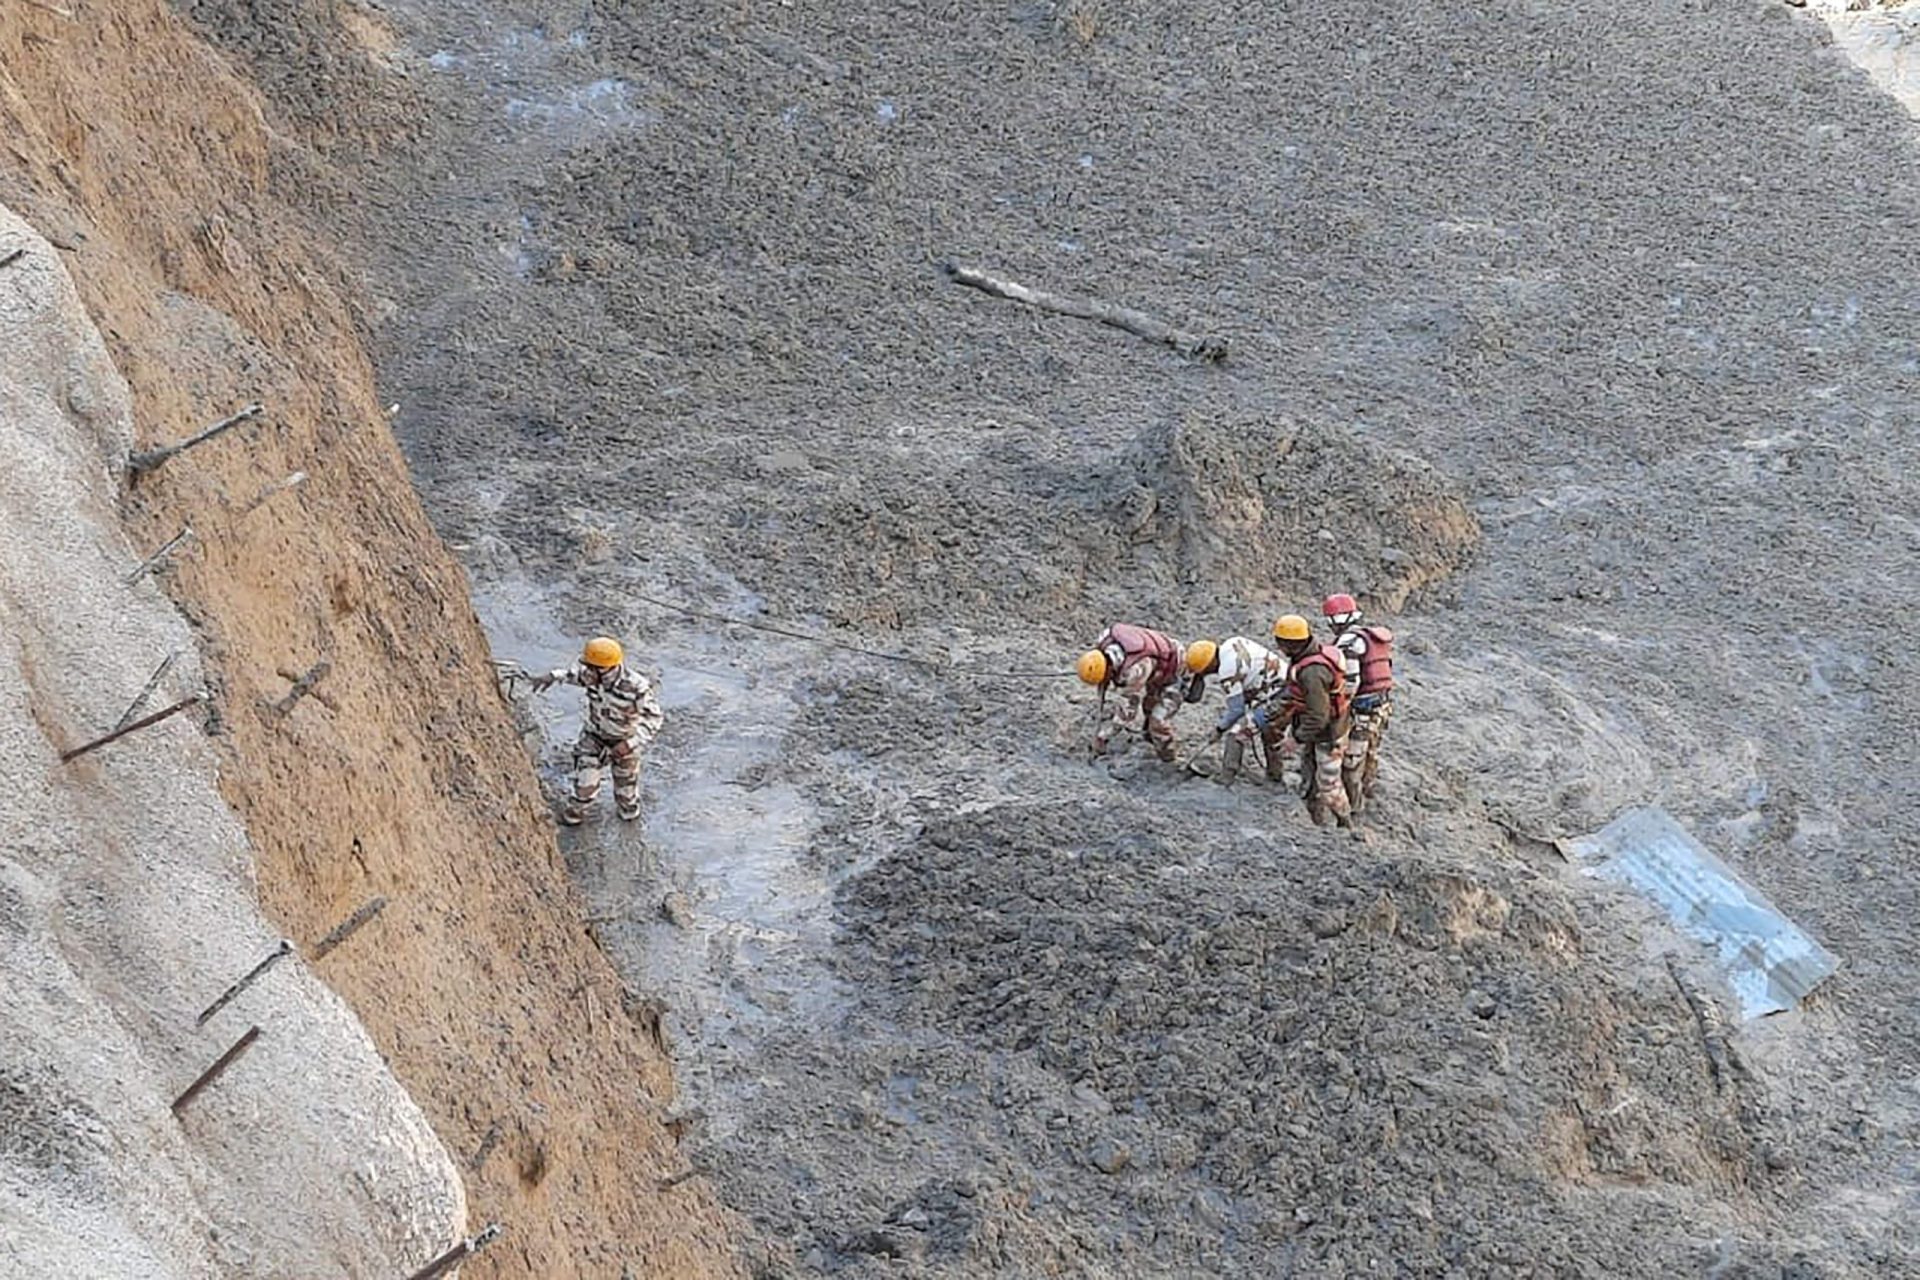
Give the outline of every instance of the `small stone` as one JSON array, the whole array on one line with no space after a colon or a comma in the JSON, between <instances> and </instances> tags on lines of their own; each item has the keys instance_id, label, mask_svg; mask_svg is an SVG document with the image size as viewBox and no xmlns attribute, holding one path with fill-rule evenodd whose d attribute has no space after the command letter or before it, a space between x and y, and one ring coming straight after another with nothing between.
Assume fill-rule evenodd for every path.
<instances>
[{"instance_id":1,"label":"small stone","mask_svg":"<svg viewBox=\"0 0 1920 1280\"><path fill-rule=\"evenodd\" d=\"M1094 1144L1089 1153L1089 1160L1094 1167L1105 1174L1116 1175L1131 1163L1131 1151L1126 1145L1108 1137L1103 1137Z\"/></svg>"},{"instance_id":2,"label":"small stone","mask_svg":"<svg viewBox=\"0 0 1920 1280\"><path fill-rule=\"evenodd\" d=\"M901 1225L918 1230L925 1230L930 1224L931 1220L929 1214L918 1205L911 1207L901 1214L898 1220Z\"/></svg>"},{"instance_id":3,"label":"small stone","mask_svg":"<svg viewBox=\"0 0 1920 1280\"><path fill-rule=\"evenodd\" d=\"M693 919L691 904L684 893L676 890L667 893L663 898L660 905L660 913L663 919L679 928L685 929L691 926Z\"/></svg>"},{"instance_id":4,"label":"small stone","mask_svg":"<svg viewBox=\"0 0 1920 1280\"><path fill-rule=\"evenodd\" d=\"M1476 1016L1483 1019L1489 1019L1494 1015L1498 1007L1494 997L1483 991L1475 989L1468 993L1467 1002L1469 1010Z\"/></svg>"},{"instance_id":5,"label":"small stone","mask_svg":"<svg viewBox=\"0 0 1920 1280\"><path fill-rule=\"evenodd\" d=\"M1346 930L1346 922L1340 914L1332 912L1316 911L1309 913L1307 917L1308 927L1315 937L1325 939L1335 937Z\"/></svg>"},{"instance_id":6,"label":"small stone","mask_svg":"<svg viewBox=\"0 0 1920 1280\"><path fill-rule=\"evenodd\" d=\"M858 1252L874 1255L895 1258L904 1257L906 1250L903 1241L897 1236L883 1229L876 1228L861 1238L856 1247Z\"/></svg>"},{"instance_id":7,"label":"small stone","mask_svg":"<svg viewBox=\"0 0 1920 1280\"><path fill-rule=\"evenodd\" d=\"M1193 1196L1190 1209L1191 1216L1210 1230L1221 1231L1227 1226L1231 1206L1220 1193L1211 1188L1205 1188Z\"/></svg>"}]
</instances>

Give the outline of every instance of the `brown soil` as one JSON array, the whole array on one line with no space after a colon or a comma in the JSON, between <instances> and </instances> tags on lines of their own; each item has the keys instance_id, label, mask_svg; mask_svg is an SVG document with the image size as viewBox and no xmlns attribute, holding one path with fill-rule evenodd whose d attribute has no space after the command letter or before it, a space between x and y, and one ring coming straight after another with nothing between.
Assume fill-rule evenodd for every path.
<instances>
[{"instance_id":1,"label":"brown soil","mask_svg":"<svg viewBox=\"0 0 1920 1280\"><path fill-rule=\"evenodd\" d=\"M216 683L223 788L259 850L259 894L288 935L309 945L365 900L384 894L386 911L317 968L347 998L450 1149L467 1162L473 1222L503 1221L508 1235L487 1255L486 1275L730 1275L730 1224L701 1180L658 1189L685 1162L664 1125L674 1090L656 1015L629 995L584 927L538 794L491 683L487 649L456 567L424 520L380 408L339 268L284 212L282 177L309 162L287 138L268 129L259 97L156 0L68 0L74 18L10 2L0 32L0 196L58 244L136 397L139 447L179 438L252 399L269 406L265 419L174 461L132 488L125 507L137 544L153 547L190 522L200 535L167 584L197 627ZM284 718L268 710L296 673L326 659L332 673ZM298 468L312 479L248 512L252 497Z\"/></svg>"}]
</instances>

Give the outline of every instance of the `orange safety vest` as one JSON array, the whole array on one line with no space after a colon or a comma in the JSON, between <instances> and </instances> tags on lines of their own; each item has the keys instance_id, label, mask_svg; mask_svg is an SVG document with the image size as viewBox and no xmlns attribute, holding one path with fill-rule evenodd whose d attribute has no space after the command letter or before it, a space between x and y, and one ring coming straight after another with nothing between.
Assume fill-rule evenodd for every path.
<instances>
[{"instance_id":1,"label":"orange safety vest","mask_svg":"<svg viewBox=\"0 0 1920 1280\"><path fill-rule=\"evenodd\" d=\"M1293 662L1288 671L1286 695L1288 722L1304 705L1296 674L1308 666L1325 666L1333 676L1330 689L1331 719L1338 720L1347 714L1352 695L1345 678L1343 656L1333 645L1322 644Z\"/></svg>"}]
</instances>

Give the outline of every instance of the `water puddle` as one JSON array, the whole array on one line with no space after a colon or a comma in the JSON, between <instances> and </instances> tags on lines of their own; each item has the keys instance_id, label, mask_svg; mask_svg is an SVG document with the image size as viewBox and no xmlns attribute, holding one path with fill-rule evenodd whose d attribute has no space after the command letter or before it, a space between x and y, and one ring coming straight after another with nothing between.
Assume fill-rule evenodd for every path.
<instances>
[{"instance_id":1,"label":"water puddle","mask_svg":"<svg viewBox=\"0 0 1920 1280\"><path fill-rule=\"evenodd\" d=\"M634 130L661 122L660 112L643 104L644 88L620 77L593 77L587 33L581 29L557 35L541 28L515 28L496 32L476 32L470 42L459 48L439 48L426 56L426 65L437 74L463 76L496 102L505 118L541 144L565 148L608 133Z\"/></svg>"},{"instance_id":2,"label":"water puddle","mask_svg":"<svg viewBox=\"0 0 1920 1280\"><path fill-rule=\"evenodd\" d=\"M548 135L545 141L568 146L598 134L635 129L660 122L658 113L637 103L633 86L621 79L600 79L583 86L567 89L553 95L508 98L503 109L509 121Z\"/></svg>"}]
</instances>

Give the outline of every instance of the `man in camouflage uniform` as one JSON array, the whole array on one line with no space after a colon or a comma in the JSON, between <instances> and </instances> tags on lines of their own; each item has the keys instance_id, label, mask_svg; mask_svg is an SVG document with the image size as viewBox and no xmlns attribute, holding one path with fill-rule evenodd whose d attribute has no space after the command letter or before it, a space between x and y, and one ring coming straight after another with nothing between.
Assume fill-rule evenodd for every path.
<instances>
[{"instance_id":1,"label":"man in camouflage uniform","mask_svg":"<svg viewBox=\"0 0 1920 1280\"><path fill-rule=\"evenodd\" d=\"M1171 721L1182 703L1187 685L1180 642L1167 634L1131 624L1116 623L1107 628L1076 664L1080 680L1100 690L1104 701L1109 693L1117 695L1103 710L1090 750L1094 758L1105 754L1112 738L1140 721L1143 738L1163 762L1175 759L1175 740Z\"/></svg>"},{"instance_id":2,"label":"man in camouflage uniform","mask_svg":"<svg viewBox=\"0 0 1920 1280\"><path fill-rule=\"evenodd\" d=\"M1384 626L1363 624L1361 612L1352 594L1336 593L1325 598L1323 612L1335 633L1334 644L1342 653L1344 673L1351 696L1352 730L1343 765L1343 784L1353 812L1357 815L1376 791L1380 747L1392 716L1395 679L1393 658L1395 642L1393 632Z\"/></svg>"},{"instance_id":3,"label":"man in camouflage uniform","mask_svg":"<svg viewBox=\"0 0 1920 1280\"><path fill-rule=\"evenodd\" d=\"M1248 745L1261 740L1266 750L1266 769L1269 780L1279 779L1280 759L1277 750L1281 727L1268 706L1272 697L1283 685L1287 663L1282 657L1247 637L1236 636L1217 642L1206 640L1195 641L1186 651L1186 666L1194 681L1189 696L1198 701L1208 676L1218 676L1228 699L1212 735L1215 741L1225 738L1220 771L1214 776L1217 782L1229 786L1239 775Z\"/></svg>"},{"instance_id":4,"label":"man in camouflage uniform","mask_svg":"<svg viewBox=\"0 0 1920 1280\"><path fill-rule=\"evenodd\" d=\"M543 691L558 683L577 685L586 691L586 718L573 750L573 796L561 809L560 822L577 826L599 792L602 768L611 765L615 801L620 818L631 821L640 815L641 753L659 732L664 718L653 684L643 675L626 667L621 646L612 638L596 637L588 642L579 663L533 677L535 691Z\"/></svg>"},{"instance_id":5,"label":"man in camouflage uniform","mask_svg":"<svg viewBox=\"0 0 1920 1280\"><path fill-rule=\"evenodd\" d=\"M1331 819L1343 828L1351 826L1351 806L1343 784L1343 763L1351 734L1350 694L1339 649L1317 642L1305 617L1291 613L1280 618L1274 626L1275 641L1288 662L1285 705L1281 715L1288 749L1296 745L1301 754L1308 814L1315 824L1323 826Z\"/></svg>"}]
</instances>

